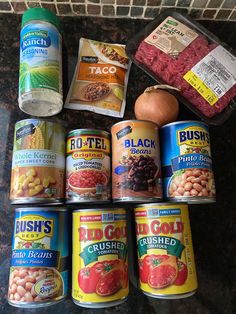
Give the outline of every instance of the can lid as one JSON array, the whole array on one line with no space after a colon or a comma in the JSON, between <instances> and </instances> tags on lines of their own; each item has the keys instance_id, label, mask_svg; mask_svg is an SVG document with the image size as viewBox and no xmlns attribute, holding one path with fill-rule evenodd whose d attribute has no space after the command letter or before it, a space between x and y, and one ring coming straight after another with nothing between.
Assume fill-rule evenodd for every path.
<instances>
[{"instance_id":1,"label":"can lid","mask_svg":"<svg viewBox=\"0 0 236 314\"><path fill-rule=\"evenodd\" d=\"M32 20L41 20L52 23L55 26L60 30L60 21L58 17L51 11L45 8L31 8L26 11L25 12L22 17L22 27L28 22Z\"/></svg>"}]
</instances>

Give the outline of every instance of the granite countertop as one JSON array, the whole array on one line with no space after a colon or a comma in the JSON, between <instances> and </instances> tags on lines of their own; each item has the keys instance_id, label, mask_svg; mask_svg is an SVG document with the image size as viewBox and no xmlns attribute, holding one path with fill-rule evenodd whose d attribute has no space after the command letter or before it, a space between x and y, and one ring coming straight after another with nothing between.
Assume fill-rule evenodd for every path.
<instances>
[{"instance_id":1,"label":"granite countertop","mask_svg":"<svg viewBox=\"0 0 236 314\"><path fill-rule=\"evenodd\" d=\"M236 313L236 239L236 206L234 202L235 197L236 165L235 151L236 143L236 114L222 126L210 128L213 160L215 169L217 193L217 203L190 206L190 215L194 248L199 284L199 288L196 294L190 298L179 300L160 300L149 298L140 292L137 287L137 267L135 267L135 246L129 245L130 273L130 294L128 300L123 304L110 309L92 310L83 309L73 304L69 295L65 301L51 307L31 310L12 308L7 302L6 298L8 287L9 266L11 249L11 238L13 227L14 211L9 202L9 190L14 126L15 122L29 116L19 110L17 102L18 90L19 42L20 21L21 17L17 15L3 14L0 17L0 38L1 42L0 59L0 246L1 250L0 259L0 313L8 313L65 313L74 313L80 311L80 313L145 313L211 313ZM147 21L140 20L88 18L61 17L64 35L64 90L66 95L76 62L79 39L81 36L109 42L125 43L146 25ZM67 127L71 129L93 127L108 129L120 119L105 116L87 112L64 110L61 114L53 118L58 121L67 121ZM126 109L124 119L134 119L133 105L136 98L146 87L154 84L153 80L133 65L130 73ZM235 37L236 23L222 22L200 22L235 49L236 45ZM186 119L197 119L197 117L182 105L179 120ZM131 236L131 243L135 242L134 231ZM130 228L134 227L131 222Z\"/></svg>"}]
</instances>

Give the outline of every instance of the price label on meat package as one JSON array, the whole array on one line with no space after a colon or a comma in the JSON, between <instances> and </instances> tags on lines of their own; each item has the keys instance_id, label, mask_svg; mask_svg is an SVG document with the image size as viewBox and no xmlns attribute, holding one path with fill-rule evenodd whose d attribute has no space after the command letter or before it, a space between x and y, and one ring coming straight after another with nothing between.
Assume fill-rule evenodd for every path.
<instances>
[{"instance_id":1,"label":"price label on meat package","mask_svg":"<svg viewBox=\"0 0 236 314\"><path fill-rule=\"evenodd\" d=\"M221 46L218 46L205 57L200 61L189 71L185 74L184 79L199 92L200 95L212 106L236 84L236 58L231 54L227 50Z\"/></svg>"}]
</instances>

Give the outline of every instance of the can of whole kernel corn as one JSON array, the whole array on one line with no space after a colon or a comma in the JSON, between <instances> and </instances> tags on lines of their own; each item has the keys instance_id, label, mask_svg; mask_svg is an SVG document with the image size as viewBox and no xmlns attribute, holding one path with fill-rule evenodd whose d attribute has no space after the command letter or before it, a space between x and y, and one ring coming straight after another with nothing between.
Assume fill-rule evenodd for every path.
<instances>
[{"instance_id":1,"label":"can of whole kernel corn","mask_svg":"<svg viewBox=\"0 0 236 314\"><path fill-rule=\"evenodd\" d=\"M138 256L140 287L144 294L155 298L168 299L178 299L188 297L194 294L197 288L197 281L189 218L188 209L188 205L181 203L154 203L152 204L143 204L136 207L135 212L136 229Z\"/></svg>"},{"instance_id":2,"label":"can of whole kernel corn","mask_svg":"<svg viewBox=\"0 0 236 314\"><path fill-rule=\"evenodd\" d=\"M8 297L8 303L14 306L25 308L40 307L52 305L64 299L67 295L68 283L68 229L68 213L66 209L60 208L42 208L36 207L34 208L19 208L15 210L15 216L12 247L12 256L11 260Z\"/></svg>"},{"instance_id":3,"label":"can of whole kernel corn","mask_svg":"<svg viewBox=\"0 0 236 314\"><path fill-rule=\"evenodd\" d=\"M127 219L125 209L119 208L107 208L101 209L96 208L92 209L87 209L75 210L73 213L73 246L72 269L72 296L74 303L80 306L90 308L104 308L114 306L123 303L127 298L129 290L128 281L127 254Z\"/></svg>"},{"instance_id":4,"label":"can of whole kernel corn","mask_svg":"<svg viewBox=\"0 0 236 314\"><path fill-rule=\"evenodd\" d=\"M63 127L57 123L45 121L38 119L25 119L27 120L18 121L15 126L12 165L10 197L12 204L53 203L62 203L64 196L65 155L65 132Z\"/></svg>"}]
</instances>

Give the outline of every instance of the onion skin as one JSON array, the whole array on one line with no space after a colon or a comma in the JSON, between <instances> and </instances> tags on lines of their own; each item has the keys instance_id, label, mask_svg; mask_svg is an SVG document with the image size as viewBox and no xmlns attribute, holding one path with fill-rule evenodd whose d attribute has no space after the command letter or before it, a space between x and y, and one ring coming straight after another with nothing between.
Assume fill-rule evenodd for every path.
<instances>
[{"instance_id":1,"label":"onion skin","mask_svg":"<svg viewBox=\"0 0 236 314\"><path fill-rule=\"evenodd\" d=\"M144 91L136 100L134 108L136 118L139 120L144 120L151 121L155 123L160 127L168 123L176 121L179 111L179 104L175 96L164 90L159 89L155 89L151 91Z\"/></svg>"}]
</instances>

